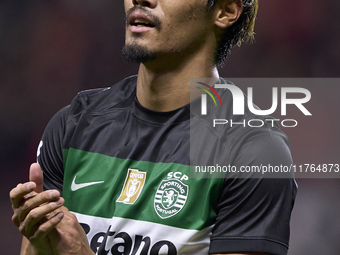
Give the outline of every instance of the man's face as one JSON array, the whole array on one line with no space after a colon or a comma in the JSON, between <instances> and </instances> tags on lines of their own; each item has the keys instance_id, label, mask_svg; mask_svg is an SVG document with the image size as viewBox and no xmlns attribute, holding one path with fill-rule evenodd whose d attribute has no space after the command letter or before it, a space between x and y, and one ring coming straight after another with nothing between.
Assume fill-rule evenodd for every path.
<instances>
[{"instance_id":1,"label":"man's face","mask_svg":"<svg viewBox=\"0 0 340 255\"><path fill-rule=\"evenodd\" d=\"M125 56L128 61L145 62L156 59L163 56L169 56L174 53L179 53L184 57L198 50L206 43L208 36L211 36L213 32L213 22L211 13L206 13L206 8L207 0L125 0L125 9L127 17L126 28L126 39L124 53L131 56Z\"/></svg>"}]
</instances>

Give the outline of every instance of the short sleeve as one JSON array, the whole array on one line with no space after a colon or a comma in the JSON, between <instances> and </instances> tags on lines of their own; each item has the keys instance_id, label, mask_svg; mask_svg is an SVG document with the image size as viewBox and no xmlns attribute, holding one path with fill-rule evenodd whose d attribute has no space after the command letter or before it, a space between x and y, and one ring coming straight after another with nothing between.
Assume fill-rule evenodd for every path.
<instances>
[{"instance_id":1,"label":"short sleeve","mask_svg":"<svg viewBox=\"0 0 340 255\"><path fill-rule=\"evenodd\" d=\"M290 229L289 225L291 213L294 203L297 187L293 176L286 175L286 178L226 178L222 190L218 204L217 211L217 219L212 234L209 254L222 253L249 253L253 252L277 255L283 255L288 253L289 233ZM281 131L268 129L264 131L263 130L251 132L243 138L238 141L234 149L234 156L233 165L240 169L241 166L264 165L288 165L292 164L292 159L289 147L289 141Z\"/></svg>"},{"instance_id":2,"label":"short sleeve","mask_svg":"<svg viewBox=\"0 0 340 255\"><path fill-rule=\"evenodd\" d=\"M64 171L63 170L63 141L68 113L69 111L69 107L65 107L57 113L53 117L48 124L43 134L42 139L40 142L37 155L37 160L41 167L43 172L44 178L44 190L52 189L56 189L62 192Z\"/></svg>"}]
</instances>

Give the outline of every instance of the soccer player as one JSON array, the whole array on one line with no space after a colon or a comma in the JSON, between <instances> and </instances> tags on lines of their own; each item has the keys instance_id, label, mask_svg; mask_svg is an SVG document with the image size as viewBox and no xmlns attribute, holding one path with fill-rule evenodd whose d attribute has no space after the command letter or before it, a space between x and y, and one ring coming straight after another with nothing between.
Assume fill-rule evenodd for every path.
<instances>
[{"instance_id":1,"label":"soccer player","mask_svg":"<svg viewBox=\"0 0 340 255\"><path fill-rule=\"evenodd\" d=\"M227 83L218 76L217 66L223 62L233 46L252 36L258 4L257 0L125 0L126 21L126 42L123 53L126 60L140 63L138 75L129 77L109 88L81 92L69 105L58 112L48 124L38 149L38 163L30 166L30 182L19 184L9 193L14 213L12 220L23 235L21 254L191 254L287 254L289 235L289 222L296 191L294 179L236 178L233 174L222 178L192 178L190 174L191 153L201 165L215 163L240 167L254 164L289 165L292 161L286 136L276 127L267 126L255 130L248 127L224 128L212 128L209 124L209 116L204 117L190 105L190 78L209 78L218 83ZM220 94L225 106L218 109L225 116L231 117L230 109L231 103L230 93L225 91ZM192 130L194 139L190 145L190 130L192 126L200 128ZM255 118L247 111L245 118Z\"/></svg>"}]
</instances>

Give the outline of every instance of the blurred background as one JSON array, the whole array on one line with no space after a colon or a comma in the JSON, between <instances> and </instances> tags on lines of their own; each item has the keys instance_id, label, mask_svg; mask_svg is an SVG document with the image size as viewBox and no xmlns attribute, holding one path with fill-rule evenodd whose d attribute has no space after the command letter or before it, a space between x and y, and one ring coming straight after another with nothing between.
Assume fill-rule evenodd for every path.
<instances>
[{"instance_id":1,"label":"blurred background","mask_svg":"<svg viewBox=\"0 0 340 255\"><path fill-rule=\"evenodd\" d=\"M8 255L19 254L21 240L21 236L10 220L12 213L8 196L9 191L20 182L25 182L28 178L29 164L35 161L37 147L46 124L56 111L68 104L78 91L98 87L110 86L125 77L137 73L137 65L123 63L120 52L124 42L124 20L123 1L111 0L56 0L42 1L0 0L0 157L1 171L0 200L0 253ZM223 77L289 77L324 78L339 77L340 57L339 13L340 1L332 0L301 0L289 1L285 0L267 1L260 0L260 8L256 25L256 41L252 44L243 44L241 48L236 47L219 74ZM291 241L289 255L335 255L340 254L340 202L340 179L298 179L299 190L291 222ZM312 122L303 129L286 131L290 137L295 163L308 163L309 155L317 155L319 163L340 163L340 143L339 102L336 96L340 94L339 86L320 87L317 93L323 93L325 101L317 100L310 103L316 109L323 104L333 110L323 114L323 122Z\"/></svg>"}]
</instances>

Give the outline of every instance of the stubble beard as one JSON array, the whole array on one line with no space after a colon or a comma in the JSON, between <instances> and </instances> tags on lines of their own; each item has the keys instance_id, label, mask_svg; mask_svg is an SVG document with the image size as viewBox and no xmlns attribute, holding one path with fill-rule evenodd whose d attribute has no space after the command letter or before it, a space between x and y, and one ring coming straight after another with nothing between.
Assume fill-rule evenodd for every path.
<instances>
[{"instance_id":1,"label":"stubble beard","mask_svg":"<svg viewBox=\"0 0 340 255\"><path fill-rule=\"evenodd\" d=\"M157 53L149 50L145 47L139 45L133 44L134 45L128 44L126 44L123 48L122 53L124 60L129 63L138 63L138 64L147 62L155 60L157 57Z\"/></svg>"}]
</instances>

